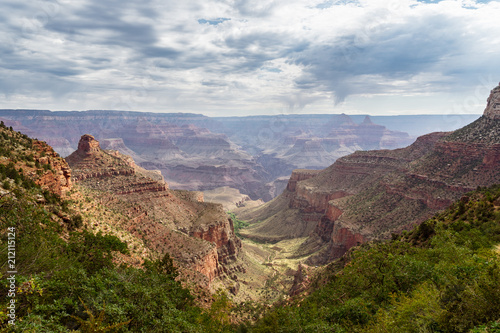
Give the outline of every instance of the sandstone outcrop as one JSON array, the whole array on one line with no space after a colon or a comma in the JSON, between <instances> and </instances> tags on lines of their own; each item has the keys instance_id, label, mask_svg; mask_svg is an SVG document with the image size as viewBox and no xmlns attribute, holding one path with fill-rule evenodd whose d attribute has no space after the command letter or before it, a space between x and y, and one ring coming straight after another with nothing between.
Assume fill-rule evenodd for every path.
<instances>
[{"instance_id":1,"label":"sandstone outcrop","mask_svg":"<svg viewBox=\"0 0 500 333\"><path fill-rule=\"evenodd\" d=\"M76 151L66 158L73 171L73 180L93 192L103 204L127 213L129 222L123 227L144 240L152 250L162 253L168 253L184 268L194 270L204 275L209 284L215 278L223 276L241 268L238 264L238 254L242 244L235 235L232 222L222 209L221 205L203 202L203 194L199 192L179 191L171 190L160 174L137 166L131 158L113 150L102 150L97 140L92 135L83 135Z\"/></svg>"},{"instance_id":2,"label":"sandstone outcrop","mask_svg":"<svg viewBox=\"0 0 500 333\"><path fill-rule=\"evenodd\" d=\"M41 165L49 165L49 170L44 172L41 176L37 177L36 183L52 192L61 196L65 196L66 193L71 190L72 187L71 170L66 161L59 156L52 148L45 143L40 141L33 141L33 147L39 154L34 158Z\"/></svg>"},{"instance_id":3,"label":"sandstone outcrop","mask_svg":"<svg viewBox=\"0 0 500 333\"><path fill-rule=\"evenodd\" d=\"M488 99L486 108L484 112L484 116L491 119L500 119L500 83L499 86L498 86L492 90Z\"/></svg>"}]
</instances>

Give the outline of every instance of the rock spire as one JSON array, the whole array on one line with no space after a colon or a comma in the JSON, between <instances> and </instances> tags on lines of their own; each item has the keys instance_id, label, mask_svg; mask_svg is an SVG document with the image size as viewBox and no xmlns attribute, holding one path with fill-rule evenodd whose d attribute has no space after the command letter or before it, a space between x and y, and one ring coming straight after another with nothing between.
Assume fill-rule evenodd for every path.
<instances>
[{"instance_id":1,"label":"rock spire","mask_svg":"<svg viewBox=\"0 0 500 333\"><path fill-rule=\"evenodd\" d=\"M92 135L86 134L81 137L81 138L78 145L78 151L79 153L90 154L98 152L101 150L99 143Z\"/></svg>"}]
</instances>

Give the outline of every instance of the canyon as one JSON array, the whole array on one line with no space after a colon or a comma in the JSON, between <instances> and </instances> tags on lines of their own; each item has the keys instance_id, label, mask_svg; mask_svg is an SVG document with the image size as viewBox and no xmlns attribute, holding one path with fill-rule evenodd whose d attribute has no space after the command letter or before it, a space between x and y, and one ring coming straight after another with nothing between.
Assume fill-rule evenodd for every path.
<instances>
[{"instance_id":1,"label":"canyon","mask_svg":"<svg viewBox=\"0 0 500 333\"><path fill-rule=\"evenodd\" d=\"M110 148L132 157L137 164L147 169L160 170L166 180L173 188L189 190L205 190L225 186L235 188L255 199L263 197L269 200L271 196L266 192L267 174L251 155L242 150L228 139L225 134L212 132L205 128L193 124L216 126L210 123L215 121L202 115L184 114L160 114L135 112L101 111L77 112L54 112L39 110L1 110L0 117L7 125L28 135L45 141L50 145L62 156L68 156L76 149L81 135L87 133L99 140L104 148Z\"/></svg>"},{"instance_id":2,"label":"canyon","mask_svg":"<svg viewBox=\"0 0 500 333\"><path fill-rule=\"evenodd\" d=\"M421 126L423 130L433 127L435 117L377 117L337 115L287 115L244 117L208 117L197 114L134 112L128 111L67 111L29 110L0 110L0 119L8 125L30 136L47 142L62 156L68 156L76 149L81 135L87 133L93 135L100 143L103 148L117 150L121 153L132 157L137 164L145 169L159 170L172 189L208 191L228 187L235 189L254 200L268 201L280 194L285 188L289 177L293 170L298 168L321 169L330 165L339 158L358 150L379 149L389 149L407 146L414 140L414 136L398 130L399 128L416 133ZM472 117L464 115L446 117L447 122L443 122L443 128L450 128ZM235 196L234 204L240 200Z\"/></svg>"},{"instance_id":3,"label":"canyon","mask_svg":"<svg viewBox=\"0 0 500 333\"><path fill-rule=\"evenodd\" d=\"M495 106L500 100L500 86L492 90L484 115L469 125L452 132L439 132L421 136L409 147L392 150L359 151L341 158L324 170L293 170L286 189L281 195L262 206L239 211L238 216L254 224L241 232L242 236L262 242L274 242L303 237L304 240L293 256L304 258L308 264L316 265L328 263L341 256L352 247L366 241L390 238L393 233L398 233L409 229L433 215L478 186L490 186L500 181L500 133L498 121L500 112Z\"/></svg>"}]
</instances>

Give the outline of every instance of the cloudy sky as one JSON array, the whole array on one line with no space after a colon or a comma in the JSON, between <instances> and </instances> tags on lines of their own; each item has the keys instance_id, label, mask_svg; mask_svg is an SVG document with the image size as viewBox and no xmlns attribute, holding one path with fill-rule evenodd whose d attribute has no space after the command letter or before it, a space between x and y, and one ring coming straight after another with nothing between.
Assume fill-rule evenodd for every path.
<instances>
[{"instance_id":1,"label":"cloudy sky","mask_svg":"<svg viewBox=\"0 0 500 333\"><path fill-rule=\"evenodd\" d=\"M209 115L240 115L294 113L408 114L431 113L482 113L488 93L500 80L500 2L472 0L449 1L385 0L183 0L35 0L31 1L3 0L0 4L0 108L18 108L64 110L108 109L165 112L194 112Z\"/></svg>"}]
</instances>

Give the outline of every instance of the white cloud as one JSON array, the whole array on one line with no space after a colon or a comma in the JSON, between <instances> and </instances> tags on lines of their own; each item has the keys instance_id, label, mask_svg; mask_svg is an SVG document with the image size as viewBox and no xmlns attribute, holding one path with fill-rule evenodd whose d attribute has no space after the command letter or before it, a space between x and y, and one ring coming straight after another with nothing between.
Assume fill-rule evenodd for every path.
<instances>
[{"instance_id":1,"label":"white cloud","mask_svg":"<svg viewBox=\"0 0 500 333\"><path fill-rule=\"evenodd\" d=\"M422 96L422 106L405 109L400 112L443 112L443 103L435 103L439 99L458 104L465 94L471 94L486 76L500 77L499 3L467 0L430 2L410 0L308 1L291 0L223 1L105 1L89 0L71 1L56 0L24 3L9 1L0 4L0 108L83 109L128 109L150 111L177 111L196 112L215 115L290 112L339 112L384 113L383 100L396 105L419 102L414 96Z\"/></svg>"}]
</instances>

